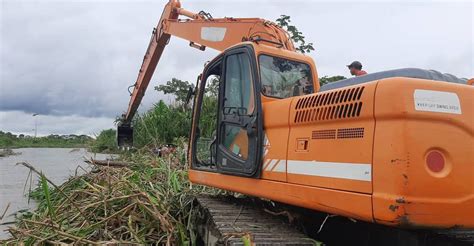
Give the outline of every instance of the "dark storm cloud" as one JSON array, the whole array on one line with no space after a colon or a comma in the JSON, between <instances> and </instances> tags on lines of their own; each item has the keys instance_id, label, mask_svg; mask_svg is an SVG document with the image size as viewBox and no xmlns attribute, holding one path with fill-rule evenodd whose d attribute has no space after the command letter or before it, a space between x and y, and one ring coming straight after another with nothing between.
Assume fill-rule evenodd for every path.
<instances>
[{"instance_id":1,"label":"dark storm cloud","mask_svg":"<svg viewBox=\"0 0 474 246\"><path fill-rule=\"evenodd\" d=\"M96 124L102 126L104 117L111 119L125 111L129 98L126 88L135 81L151 32L157 21L166 1L27 1L3 0L0 11L0 111L5 119L17 116L22 111L25 117L34 112L64 120L63 116L74 118L101 118ZM256 17L274 20L281 14L291 15L294 24L305 34L308 42L314 42L316 51L310 54L315 60L320 75L349 75L344 65L353 60L361 60L369 72L404 67L416 67L434 69L464 77L472 77L474 62L473 2L390 2L386 3L368 2L274 1L259 1L259 5L252 1L198 1L182 0L182 6L193 11L205 10L211 12L213 16ZM209 49L203 52L188 47L188 42L173 37L158 66L140 110L146 109L159 99L172 100L169 96L162 96L151 88L157 84L162 84L174 77L194 82L206 62L218 53ZM11 118L8 127L13 127L21 122ZM71 132L75 129L73 125L66 124ZM6 127L5 122L0 122L0 128Z\"/></svg>"},{"instance_id":2,"label":"dark storm cloud","mask_svg":"<svg viewBox=\"0 0 474 246\"><path fill-rule=\"evenodd\" d=\"M125 87L133 83L146 46L145 42L156 20L156 14L145 15L147 9L141 4L134 5L121 3L63 3L59 2L31 3L5 2L2 7L2 70L1 74L2 92L0 99L0 110L17 110L56 115L114 116L126 106L128 98Z\"/></svg>"},{"instance_id":3,"label":"dark storm cloud","mask_svg":"<svg viewBox=\"0 0 474 246\"><path fill-rule=\"evenodd\" d=\"M129 98L126 88L135 82L151 32L159 17L163 2L132 3L116 2L75 2L71 3L57 2L9 2L4 3L2 7L2 41L1 50L2 58L0 110L16 110L55 115L80 115L92 117L104 116L113 117L120 114L126 108ZM163 58L166 62L161 62L152 83L163 83L175 76L194 73L188 79L194 82L195 71L200 69L213 52L195 54L199 59L189 59L187 42L172 39L172 43L178 43L181 47L176 49L166 50ZM145 103L149 104L152 98L158 100L159 94L151 88L147 92L155 97L146 97Z\"/></svg>"}]
</instances>

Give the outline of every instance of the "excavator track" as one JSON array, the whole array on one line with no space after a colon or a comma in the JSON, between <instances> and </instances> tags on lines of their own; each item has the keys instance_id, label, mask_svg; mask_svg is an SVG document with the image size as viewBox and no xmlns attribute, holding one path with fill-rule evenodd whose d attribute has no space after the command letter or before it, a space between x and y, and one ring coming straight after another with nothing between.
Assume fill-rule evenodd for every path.
<instances>
[{"instance_id":1,"label":"excavator track","mask_svg":"<svg viewBox=\"0 0 474 246\"><path fill-rule=\"evenodd\" d=\"M266 209L269 203L257 199L243 198L237 198L229 196L199 196L195 198L197 209L195 209L197 214L196 229L200 236L204 245L247 245L246 240L253 245L314 245L318 242L297 229L295 225L288 222L283 213L276 213ZM403 245L424 246L428 245L451 246L469 246L474 245L474 230L457 228L453 229L432 231L428 230L405 230L362 222L355 223L351 222L350 228L341 223L336 222L324 230L332 231L336 230L338 235L329 237L322 235L324 242L328 241L328 245L347 245L348 241L356 241L363 245ZM309 228L318 228L321 218L311 216L316 214L307 211L295 217L299 220L304 219L316 223L309 225ZM275 203L279 208L296 215L303 210L297 209L293 211L291 207ZM370 239L360 238L365 234L371 234ZM345 235L346 239L341 241L340 235ZM295 223L301 225L305 223Z\"/></svg>"},{"instance_id":2,"label":"excavator track","mask_svg":"<svg viewBox=\"0 0 474 246\"><path fill-rule=\"evenodd\" d=\"M445 236L451 238L460 242L463 242L469 245L474 245L474 230L472 229L451 229L447 230L442 230L437 232L437 234Z\"/></svg>"},{"instance_id":3,"label":"excavator track","mask_svg":"<svg viewBox=\"0 0 474 246\"><path fill-rule=\"evenodd\" d=\"M199 221L197 230L201 237L205 245L245 245L249 242L253 245L315 245L316 241L310 238L278 217L267 212L263 209L259 208L248 203L249 200L237 199L226 197L218 197L200 196L196 198L199 213L198 217Z\"/></svg>"}]
</instances>

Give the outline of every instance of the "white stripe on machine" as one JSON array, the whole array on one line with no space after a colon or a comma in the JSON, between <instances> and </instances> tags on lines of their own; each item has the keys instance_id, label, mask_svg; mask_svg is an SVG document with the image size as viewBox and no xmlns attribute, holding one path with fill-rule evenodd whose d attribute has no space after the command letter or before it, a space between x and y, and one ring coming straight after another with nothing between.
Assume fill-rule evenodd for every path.
<instances>
[{"instance_id":1,"label":"white stripe on machine","mask_svg":"<svg viewBox=\"0 0 474 246\"><path fill-rule=\"evenodd\" d=\"M371 181L372 178L371 171L372 164L347 163L331 162L309 161L291 160L287 160L287 173L291 174L295 174L315 176L346 179L365 181Z\"/></svg>"},{"instance_id":2,"label":"white stripe on machine","mask_svg":"<svg viewBox=\"0 0 474 246\"><path fill-rule=\"evenodd\" d=\"M280 161L281 160L275 159L271 159L267 161L266 166L264 166L264 170L269 171L273 168L274 165Z\"/></svg>"},{"instance_id":3,"label":"white stripe on machine","mask_svg":"<svg viewBox=\"0 0 474 246\"><path fill-rule=\"evenodd\" d=\"M280 160L272 169L271 171L274 172L284 172L282 173L286 172L286 161L284 160Z\"/></svg>"}]
</instances>

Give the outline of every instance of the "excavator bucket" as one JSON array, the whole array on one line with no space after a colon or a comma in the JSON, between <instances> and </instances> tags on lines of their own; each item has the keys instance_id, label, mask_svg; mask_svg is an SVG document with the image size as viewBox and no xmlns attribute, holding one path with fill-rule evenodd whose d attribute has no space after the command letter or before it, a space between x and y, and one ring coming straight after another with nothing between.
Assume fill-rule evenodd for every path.
<instances>
[{"instance_id":1,"label":"excavator bucket","mask_svg":"<svg viewBox=\"0 0 474 246\"><path fill-rule=\"evenodd\" d=\"M118 147L123 148L132 147L133 145L133 127L130 125L119 125L117 128L117 141Z\"/></svg>"}]
</instances>

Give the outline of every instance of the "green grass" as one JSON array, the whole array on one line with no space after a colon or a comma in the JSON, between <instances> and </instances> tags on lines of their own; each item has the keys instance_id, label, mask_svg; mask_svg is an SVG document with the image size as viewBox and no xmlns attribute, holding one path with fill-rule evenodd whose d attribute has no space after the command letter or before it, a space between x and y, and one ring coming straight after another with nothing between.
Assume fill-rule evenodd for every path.
<instances>
[{"instance_id":1,"label":"green grass","mask_svg":"<svg viewBox=\"0 0 474 246\"><path fill-rule=\"evenodd\" d=\"M116 153L117 151L116 136L116 130L112 129L106 129L108 130L103 130L97 137L95 141L91 141L89 147L90 151L96 153Z\"/></svg>"},{"instance_id":2,"label":"green grass","mask_svg":"<svg viewBox=\"0 0 474 246\"><path fill-rule=\"evenodd\" d=\"M46 204L50 218L53 219L54 219L55 216L54 209L52 206L50 195L50 192L47 181L44 175L45 174L41 174L41 180L40 178L41 183L41 187L44 195L44 200Z\"/></svg>"}]
</instances>

